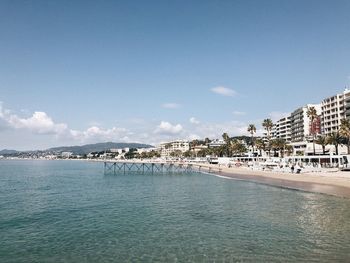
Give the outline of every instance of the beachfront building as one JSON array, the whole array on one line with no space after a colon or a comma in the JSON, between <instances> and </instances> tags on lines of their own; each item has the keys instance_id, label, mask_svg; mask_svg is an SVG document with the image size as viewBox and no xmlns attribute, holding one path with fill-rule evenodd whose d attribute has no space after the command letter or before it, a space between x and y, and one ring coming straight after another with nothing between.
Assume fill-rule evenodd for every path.
<instances>
[{"instance_id":1,"label":"beachfront building","mask_svg":"<svg viewBox=\"0 0 350 263\"><path fill-rule=\"evenodd\" d=\"M123 148L112 148L108 150L112 153L116 153L120 154L124 153L129 152L130 149L127 147Z\"/></svg>"},{"instance_id":2,"label":"beachfront building","mask_svg":"<svg viewBox=\"0 0 350 263\"><path fill-rule=\"evenodd\" d=\"M67 159L71 157L73 154L72 152L62 152L61 155L62 158L67 158Z\"/></svg>"},{"instance_id":3,"label":"beachfront building","mask_svg":"<svg viewBox=\"0 0 350 263\"><path fill-rule=\"evenodd\" d=\"M216 139L212 140L209 144L208 142L208 147L211 148L219 147L224 145L227 143L222 139Z\"/></svg>"},{"instance_id":4,"label":"beachfront building","mask_svg":"<svg viewBox=\"0 0 350 263\"><path fill-rule=\"evenodd\" d=\"M178 151L183 152L181 153L188 151L190 148L189 141L180 140L176 140L176 141L164 143L160 144L160 151L161 157L168 157L172 155L170 154Z\"/></svg>"},{"instance_id":5,"label":"beachfront building","mask_svg":"<svg viewBox=\"0 0 350 263\"><path fill-rule=\"evenodd\" d=\"M139 154L153 152L151 151L156 151L159 149L155 147L150 147L152 148L141 148L137 149L137 151Z\"/></svg>"},{"instance_id":6,"label":"beachfront building","mask_svg":"<svg viewBox=\"0 0 350 263\"><path fill-rule=\"evenodd\" d=\"M290 117L291 133L291 142L299 142L308 141L312 140L312 136L313 132L316 135L321 133L320 120L320 118L316 118L313 125L311 125L310 120L307 115L308 108L313 107L316 109L317 114L321 115L321 105L319 104L308 104L304 106L299 108L292 112Z\"/></svg>"},{"instance_id":7,"label":"beachfront building","mask_svg":"<svg viewBox=\"0 0 350 263\"><path fill-rule=\"evenodd\" d=\"M272 137L275 139L282 139L286 141L287 143L291 142L291 115L287 116L278 120L274 125L272 131Z\"/></svg>"},{"instance_id":8,"label":"beachfront building","mask_svg":"<svg viewBox=\"0 0 350 263\"><path fill-rule=\"evenodd\" d=\"M304 106L297 109L291 113L290 118L290 145L293 146L293 155L308 155L313 154L313 144L312 142L313 138L313 134L317 135L321 134L321 124L319 116L311 124L309 117L307 116L307 112L310 107L315 107L317 114L321 115L321 104L308 104ZM321 154L323 149L319 149L319 147L316 147L316 154Z\"/></svg>"},{"instance_id":9,"label":"beachfront building","mask_svg":"<svg viewBox=\"0 0 350 263\"><path fill-rule=\"evenodd\" d=\"M346 89L342 93L329 97L325 99L321 102L321 126L322 134L327 135L331 134L333 132L337 132L341 123L341 119L348 118L350 119L350 90Z\"/></svg>"}]
</instances>

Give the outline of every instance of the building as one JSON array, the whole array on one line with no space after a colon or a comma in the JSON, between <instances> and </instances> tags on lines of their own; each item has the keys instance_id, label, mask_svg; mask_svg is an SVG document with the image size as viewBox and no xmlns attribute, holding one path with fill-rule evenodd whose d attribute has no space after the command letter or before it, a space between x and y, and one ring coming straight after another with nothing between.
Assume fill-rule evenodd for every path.
<instances>
[{"instance_id":1,"label":"building","mask_svg":"<svg viewBox=\"0 0 350 263\"><path fill-rule=\"evenodd\" d=\"M291 115L290 115L288 116L287 116L278 120L274 126L272 130L272 137L275 139L282 139L286 141L287 143L290 142L291 142Z\"/></svg>"},{"instance_id":2,"label":"building","mask_svg":"<svg viewBox=\"0 0 350 263\"><path fill-rule=\"evenodd\" d=\"M62 152L61 155L62 158L68 158L72 157L73 153L71 152Z\"/></svg>"},{"instance_id":3,"label":"building","mask_svg":"<svg viewBox=\"0 0 350 263\"><path fill-rule=\"evenodd\" d=\"M291 133L291 142L301 142L310 140L313 137L310 135L314 134L316 135L321 133L320 120L320 118L316 118L313 125L310 124L310 120L307 115L308 108L313 107L316 109L317 114L321 115L321 105L319 104L308 104L304 106L299 108L292 112L290 117Z\"/></svg>"},{"instance_id":4,"label":"building","mask_svg":"<svg viewBox=\"0 0 350 263\"><path fill-rule=\"evenodd\" d=\"M181 153L188 151L190 148L189 142L188 141L179 140L175 141L166 143L162 143L160 146L160 149L161 157L167 157L171 156L171 153L178 151L183 152Z\"/></svg>"},{"instance_id":5,"label":"building","mask_svg":"<svg viewBox=\"0 0 350 263\"><path fill-rule=\"evenodd\" d=\"M346 89L345 88L344 92L328 98L324 99L321 103L321 128L322 134L328 135L339 130L341 119L348 118L350 119L350 90Z\"/></svg>"},{"instance_id":6,"label":"building","mask_svg":"<svg viewBox=\"0 0 350 263\"><path fill-rule=\"evenodd\" d=\"M219 147L224 145L227 143L222 139L216 139L212 140L209 144L208 142L208 147L211 148Z\"/></svg>"}]
</instances>

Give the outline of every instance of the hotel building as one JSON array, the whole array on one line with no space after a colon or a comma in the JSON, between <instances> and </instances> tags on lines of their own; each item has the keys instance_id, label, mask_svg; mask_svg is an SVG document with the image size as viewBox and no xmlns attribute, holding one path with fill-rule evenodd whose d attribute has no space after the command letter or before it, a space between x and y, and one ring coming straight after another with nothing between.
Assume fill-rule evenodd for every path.
<instances>
[{"instance_id":1,"label":"hotel building","mask_svg":"<svg viewBox=\"0 0 350 263\"><path fill-rule=\"evenodd\" d=\"M189 142L187 141L182 140L178 140L176 141L165 143L160 144L160 149L161 157L169 157L173 152L178 151L185 152L189 150L190 148Z\"/></svg>"},{"instance_id":2,"label":"hotel building","mask_svg":"<svg viewBox=\"0 0 350 263\"><path fill-rule=\"evenodd\" d=\"M311 139L312 138L311 134L314 132L315 134L319 134L321 133L320 124L320 120L318 117L315 121L313 126L312 124L311 126L309 118L307 115L308 108L313 107L315 108L318 115L322 114L321 113L321 105L319 104L308 104L304 106L297 109L293 112L292 111L290 119L291 121L291 142L298 142L307 141Z\"/></svg>"},{"instance_id":3,"label":"hotel building","mask_svg":"<svg viewBox=\"0 0 350 263\"><path fill-rule=\"evenodd\" d=\"M321 126L322 134L327 135L331 134L333 132L337 132L341 123L341 119L348 118L350 119L350 90L346 89L345 88L344 92L328 98L324 99L321 103L321 111L322 109L321 118Z\"/></svg>"},{"instance_id":4,"label":"hotel building","mask_svg":"<svg viewBox=\"0 0 350 263\"><path fill-rule=\"evenodd\" d=\"M291 117L289 114L289 116L282 118L281 119L277 121L272 130L273 138L278 139L282 139L286 141L287 143L290 142L291 142Z\"/></svg>"}]
</instances>

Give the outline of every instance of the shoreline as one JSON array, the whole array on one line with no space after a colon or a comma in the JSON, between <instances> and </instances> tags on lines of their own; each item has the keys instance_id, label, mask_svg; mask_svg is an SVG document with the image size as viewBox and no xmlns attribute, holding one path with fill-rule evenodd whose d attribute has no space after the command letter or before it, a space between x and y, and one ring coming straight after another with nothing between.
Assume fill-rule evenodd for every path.
<instances>
[{"instance_id":1,"label":"shoreline","mask_svg":"<svg viewBox=\"0 0 350 263\"><path fill-rule=\"evenodd\" d=\"M350 172L336 171L308 172L298 174L287 172L254 170L250 168L234 167L227 167L222 165L212 164L208 164L188 163L198 168L204 168L199 172L212 175L225 179L233 179L257 183L289 189L324 194L346 198L350 198ZM99 162L103 162L103 160L63 159L56 159L52 160L40 159L0 159L3 160L27 160L50 161L78 161Z\"/></svg>"},{"instance_id":2,"label":"shoreline","mask_svg":"<svg viewBox=\"0 0 350 263\"><path fill-rule=\"evenodd\" d=\"M195 164L193 165L214 169L210 174L226 179L235 179L263 184L278 187L301 191L325 194L345 198L350 198L350 172L328 172L306 173L297 174L295 173L287 173L268 171L259 171L246 168L238 168L234 167L230 168L211 164Z\"/></svg>"}]
</instances>

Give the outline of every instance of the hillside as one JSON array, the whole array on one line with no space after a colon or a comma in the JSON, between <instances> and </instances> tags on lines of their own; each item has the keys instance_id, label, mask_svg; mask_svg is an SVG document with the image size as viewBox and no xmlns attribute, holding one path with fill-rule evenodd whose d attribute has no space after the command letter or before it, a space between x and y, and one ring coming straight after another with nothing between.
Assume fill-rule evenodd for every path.
<instances>
[{"instance_id":1,"label":"hillside","mask_svg":"<svg viewBox=\"0 0 350 263\"><path fill-rule=\"evenodd\" d=\"M115 148L150 148L154 146L152 146L147 144L131 143L123 143L105 142L107 143L102 143L90 144L79 146L68 146L56 147L48 149L45 151L62 152L71 152L74 154L80 155L87 154L91 152L99 152L104 151Z\"/></svg>"},{"instance_id":2,"label":"hillside","mask_svg":"<svg viewBox=\"0 0 350 263\"><path fill-rule=\"evenodd\" d=\"M15 150L11 150L5 149L0 151L0 155L3 155L14 154L18 152Z\"/></svg>"}]
</instances>

